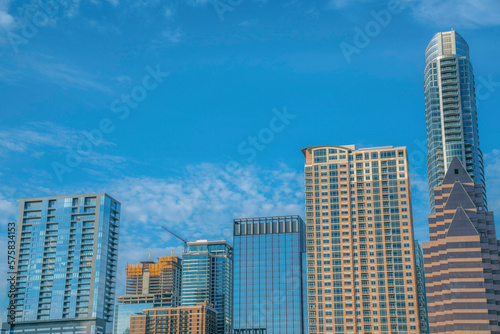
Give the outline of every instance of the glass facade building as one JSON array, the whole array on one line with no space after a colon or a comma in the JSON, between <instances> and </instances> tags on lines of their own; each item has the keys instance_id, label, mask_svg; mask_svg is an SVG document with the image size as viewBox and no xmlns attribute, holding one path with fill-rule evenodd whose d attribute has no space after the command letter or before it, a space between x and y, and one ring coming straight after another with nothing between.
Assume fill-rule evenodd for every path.
<instances>
[{"instance_id":1,"label":"glass facade building","mask_svg":"<svg viewBox=\"0 0 500 334\"><path fill-rule=\"evenodd\" d=\"M135 264L128 264L126 267L126 294L116 298L119 304L153 303L153 307L175 307L180 306L181 290L181 259L174 256L172 251L171 256L158 257L158 263L150 260Z\"/></svg>"},{"instance_id":2,"label":"glass facade building","mask_svg":"<svg viewBox=\"0 0 500 334\"><path fill-rule=\"evenodd\" d=\"M116 305L113 329L113 334L131 334L130 325L131 316L137 313L142 313L144 309L148 309L153 308L153 303L136 303L138 304Z\"/></svg>"},{"instance_id":3,"label":"glass facade building","mask_svg":"<svg viewBox=\"0 0 500 334\"><path fill-rule=\"evenodd\" d=\"M233 325L235 334L301 334L308 333L305 329L306 301L304 294L306 290L305 253L305 224L299 216L271 217L243 219L234 219L234 318Z\"/></svg>"},{"instance_id":4,"label":"glass facade building","mask_svg":"<svg viewBox=\"0 0 500 334\"><path fill-rule=\"evenodd\" d=\"M104 333L111 328L113 314L118 245L118 235L120 216L120 203L105 193L25 199L19 200L19 216L17 222L16 265L17 275L16 290L13 297L16 308L16 319L12 332L20 333L46 330L51 333L87 333L91 334Z\"/></svg>"},{"instance_id":5,"label":"glass facade building","mask_svg":"<svg viewBox=\"0 0 500 334\"><path fill-rule=\"evenodd\" d=\"M437 33L430 42L426 50L426 64L424 77L425 83L425 93L427 132L428 153L427 157L431 213L435 212L434 188L441 185L442 181L452 159L456 157L460 160L475 183L480 184L483 188L483 196L484 206L487 207L485 181L482 153L480 149L479 140L475 88L473 70L469 57L469 47L465 40L455 31Z\"/></svg>"},{"instance_id":6,"label":"glass facade building","mask_svg":"<svg viewBox=\"0 0 500 334\"><path fill-rule=\"evenodd\" d=\"M189 249L188 253L183 253L182 264L182 281L181 306L194 306L207 301L212 304L217 312L217 334L232 333L232 322L233 312L232 301L233 289L232 285L233 277L233 247L225 240L212 241L202 240L188 243Z\"/></svg>"},{"instance_id":7,"label":"glass facade building","mask_svg":"<svg viewBox=\"0 0 500 334\"><path fill-rule=\"evenodd\" d=\"M417 290L416 266L409 169L406 147L388 147L356 149L355 145L341 146L310 146L302 150L305 156L305 189L308 319L309 333L340 334L358 333L387 334L421 334Z\"/></svg>"},{"instance_id":8,"label":"glass facade building","mask_svg":"<svg viewBox=\"0 0 500 334\"><path fill-rule=\"evenodd\" d=\"M419 244L418 240L415 240L416 269L417 273L416 274L418 297L421 334L429 334L429 325L427 305L426 286L425 282L425 278L424 257L421 245Z\"/></svg>"}]
</instances>

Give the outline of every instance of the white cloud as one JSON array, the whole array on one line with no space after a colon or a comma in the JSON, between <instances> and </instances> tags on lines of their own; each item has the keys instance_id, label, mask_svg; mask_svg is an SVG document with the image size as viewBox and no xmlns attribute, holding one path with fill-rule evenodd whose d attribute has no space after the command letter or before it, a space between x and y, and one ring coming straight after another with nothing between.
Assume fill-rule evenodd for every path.
<instances>
[{"instance_id":1,"label":"white cloud","mask_svg":"<svg viewBox=\"0 0 500 334\"><path fill-rule=\"evenodd\" d=\"M280 215L303 215L304 200L302 174L283 165L276 170L263 170L254 166L246 166L231 174L227 173L223 166L211 164L201 164L188 167L183 178L176 177L156 178L146 177L126 178L113 181L109 186L109 193L122 203L122 220L120 230L117 294L123 291L125 265L147 259L148 251L152 251L152 258L170 254L170 250L174 248L174 254L181 256L183 247L180 241L160 228L163 224L189 240L223 238L232 243L232 222L234 218Z\"/></svg>"},{"instance_id":2,"label":"white cloud","mask_svg":"<svg viewBox=\"0 0 500 334\"><path fill-rule=\"evenodd\" d=\"M164 11L165 17L169 19L172 19L175 14L175 12L172 8L168 7L166 7Z\"/></svg>"},{"instance_id":3,"label":"white cloud","mask_svg":"<svg viewBox=\"0 0 500 334\"><path fill-rule=\"evenodd\" d=\"M85 131L62 126L51 122L32 122L19 127L11 128L0 128L0 154L4 163L9 155L17 153L29 158L32 164L33 158L38 159L43 158L50 153L55 157L62 156L59 161L65 164L65 155L71 150L78 152L81 146L88 150L87 146L83 144L90 143ZM114 170L122 167L127 160L123 157L105 152L114 144L104 138L94 138L92 142L92 154L88 155L81 155L82 163L79 167L86 168L86 173L95 173L96 171L88 168L89 165L97 168L100 176L107 170ZM32 174L31 169L28 173Z\"/></svg>"},{"instance_id":4,"label":"white cloud","mask_svg":"<svg viewBox=\"0 0 500 334\"><path fill-rule=\"evenodd\" d=\"M447 29L464 27L471 28L485 26L496 26L500 25L500 1L496 0L413 0L401 0L405 6L411 7L412 15L417 19L423 23L447 27ZM359 3L373 6L373 4L381 5L386 5L387 1L375 0L359 0L355 1L343 0L329 0L327 7L331 9L343 9Z\"/></svg>"},{"instance_id":5,"label":"white cloud","mask_svg":"<svg viewBox=\"0 0 500 334\"><path fill-rule=\"evenodd\" d=\"M492 151L484 155L485 170L486 178L486 186L488 202L488 210L496 212L496 217L500 217L500 149L495 149ZM496 219L497 226L499 226L500 220ZM499 237L499 232L497 229L497 237Z\"/></svg>"},{"instance_id":6,"label":"white cloud","mask_svg":"<svg viewBox=\"0 0 500 334\"><path fill-rule=\"evenodd\" d=\"M0 10L0 28L7 29L11 27L14 23L14 18L9 14L5 11Z\"/></svg>"},{"instance_id":7,"label":"white cloud","mask_svg":"<svg viewBox=\"0 0 500 334\"><path fill-rule=\"evenodd\" d=\"M95 89L110 94L114 92L110 88L104 85L98 80L97 80L90 74L62 63L55 63L44 61L45 62L36 61L31 62L31 68L37 72L41 80L63 85L70 85L82 89Z\"/></svg>"},{"instance_id":8,"label":"white cloud","mask_svg":"<svg viewBox=\"0 0 500 334\"><path fill-rule=\"evenodd\" d=\"M75 130L63 127L50 122L35 122L22 127L5 129L0 129L0 153L8 151L11 151L23 153L29 151L33 151L38 154L37 148L47 146L58 148L61 148L72 143L75 143L82 139Z\"/></svg>"},{"instance_id":9,"label":"white cloud","mask_svg":"<svg viewBox=\"0 0 500 334\"><path fill-rule=\"evenodd\" d=\"M164 41L165 40L169 42L169 43L176 44L180 42L181 42L181 38L183 37L183 32L178 28L174 30L170 29L164 30L161 35Z\"/></svg>"},{"instance_id":10,"label":"white cloud","mask_svg":"<svg viewBox=\"0 0 500 334\"><path fill-rule=\"evenodd\" d=\"M349 4L349 0L331 0L330 2L329 0L328 7L329 7L333 9L340 9L344 8Z\"/></svg>"},{"instance_id":11,"label":"white cloud","mask_svg":"<svg viewBox=\"0 0 500 334\"><path fill-rule=\"evenodd\" d=\"M133 80L130 76L126 75L121 75L117 77L116 76L116 80L120 83L125 84L130 84L134 81Z\"/></svg>"},{"instance_id":12,"label":"white cloud","mask_svg":"<svg viewBox=\"0 0 500 334\"><path fill-rule=\"evenodd\" d=\"M237 174L228 174L221 166L209 164L188 167L184 178L175 178L157 179L148 177L123 179L111 186L113 193L119 194L123 205L123 216L126 217L125 225L134 229L150 224L165 224L184 233L189 237L196 238L204 236L230 236L232 219L237 217L294 214L301 214L303 207L302 175L284 166L278 171L264 171L252 166L239 169Z\"/></svg>"},{"instance_id":13,"label":"white cloud","mask_svg":"<svg viewBox=\"0 0 500 334\"><path fill-rule=\"evenodd\" d=\"M449 26L450 28L484 26L495 26L500 25L500 2L497 0L483 0L479 1L475 0L421 0L415 3L413 12L417 18L424 22L430 22L442 26Z\"/></svg>"},{"instance_id":14,"label":"white cloud","mask_svg":"<svg viewBox=\"0 0 500 334\"><path fill-rule=\"evenodd\" d=\"M15 22L14 17L12 16L8 13L10 5L10 0L0 0L0 29L3 29L8 30L13 27L13 26Z\"/></svg>"}]
</instances>

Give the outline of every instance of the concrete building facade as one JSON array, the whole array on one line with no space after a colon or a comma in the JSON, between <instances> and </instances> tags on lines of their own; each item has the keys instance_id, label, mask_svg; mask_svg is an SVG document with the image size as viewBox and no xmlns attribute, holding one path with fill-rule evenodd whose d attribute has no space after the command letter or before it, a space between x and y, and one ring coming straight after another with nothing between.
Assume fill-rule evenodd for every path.
<instances>
[{"instance_id":1,"label":"concrete building facade","mask_svg":"<svg viewBox=\"0 0 500 334\"><path fill-rule=\"evenodd\" d=\"M429 217L430 242L423 244L430 330L432 334L470 333L479 334L500 334L500 242L496 237L493 213L485 209L483 199L483 185L474 182L458 158L454 158L451 163L441 186L435 188L436 210Z\"/></svg>"},{"instance_id":2,"label":"concrete building facade","mask_svg":"<svg viewBox=\"0 0 500 334\"><path fill-rule=\"evenodd\" d=\"M174 308L159 308L145 309L141 313L132 315L130 319L130 334L217 334L217 311L207 302L191 306L182 306Z\"/></svg>"},{"instance_id":3,"label":"concrete building facade","mask_svg":"<svg viewBox=\"0 0 500 334\"><path fill-rule=\"evenodd\" d=\"M353 145L341 146L321 145L308 147L302 150L306 159L305 168L306 235L309 333L342 334L364 333L377 334L402 333L415 334L420 333L419 309L409 170L406 147L389 147L358 149Z\"/></svg>"}]
</instances>

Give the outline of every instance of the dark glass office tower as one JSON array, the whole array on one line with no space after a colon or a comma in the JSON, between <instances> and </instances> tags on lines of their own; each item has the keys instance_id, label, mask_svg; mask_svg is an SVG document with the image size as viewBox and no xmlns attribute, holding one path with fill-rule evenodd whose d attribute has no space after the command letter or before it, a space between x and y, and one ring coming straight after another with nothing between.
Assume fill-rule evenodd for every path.
<instances>
[{"instance_id":1,"label":"dark glass office tower","mask_svg":"<svg viewBox=\"0 0 500 334\"><path fill-rule=\"evenodd\" d=\"M299 216L274 217L239 219L234 219L234 334L301 334L306 333L306 309L305 284L306 280L305 263L305 224Z\"/></svg>"}]
</instances>

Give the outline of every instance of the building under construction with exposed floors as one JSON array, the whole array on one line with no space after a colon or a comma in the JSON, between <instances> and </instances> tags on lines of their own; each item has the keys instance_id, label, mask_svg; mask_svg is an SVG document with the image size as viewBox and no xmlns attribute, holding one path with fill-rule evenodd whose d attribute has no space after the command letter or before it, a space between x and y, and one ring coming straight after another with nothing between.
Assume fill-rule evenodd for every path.
<instances>
[{"instance_id":1,"label":"building under construction with exposed floors","mask_svg":"<svg viewBox=\"0 0 500 334\"><path fill-rule=\"evenodd\" d=\"M181 259L172 255L171 256L161 257L158 258L158 263L150 260L142 262L138 264L128 264L126 268L126 295L118 297L118 304L129 304L152 303L154 307L175 307L180 306L181 294Z\"/></svg>"}]
</instances>

